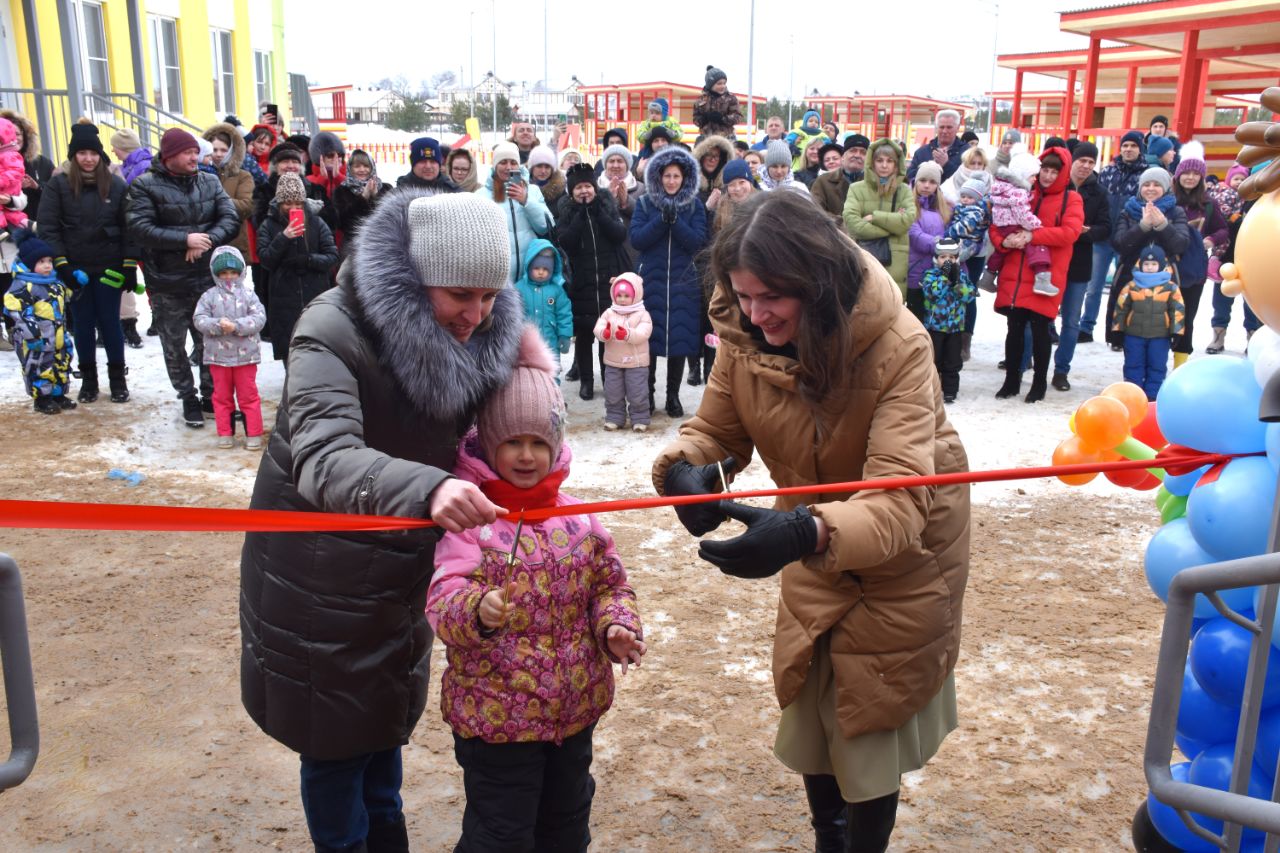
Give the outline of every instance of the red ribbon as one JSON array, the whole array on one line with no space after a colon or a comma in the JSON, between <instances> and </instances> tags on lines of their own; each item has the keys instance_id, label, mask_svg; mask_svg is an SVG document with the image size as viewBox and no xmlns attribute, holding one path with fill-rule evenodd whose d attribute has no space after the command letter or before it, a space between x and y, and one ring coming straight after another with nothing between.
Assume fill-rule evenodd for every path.
<instances>
[{"instance_id":1,"label":"red ribbon","mask_svg":"<svg viewBox=\"0 0 1280 853\"><path fill-rule=\"evenodd\" d=\"M434 522L424 519L315 512L17 500L0 500L0 528L210 532L251 532L383 531L435 527ZM851 493L866 490L880 490L1044 478L1062 475L1150 468L1155 460L1121 460L1106 462L899 477L825 484L670 497L661 496L556 506L510 513L504 518L535 522L558 516L593 514L710 502L722 499ZM1186 452L1177 454L1179 462L1193 470L1201 466L1228 462L1237 455Z\"/></svg>"}]
</instances>

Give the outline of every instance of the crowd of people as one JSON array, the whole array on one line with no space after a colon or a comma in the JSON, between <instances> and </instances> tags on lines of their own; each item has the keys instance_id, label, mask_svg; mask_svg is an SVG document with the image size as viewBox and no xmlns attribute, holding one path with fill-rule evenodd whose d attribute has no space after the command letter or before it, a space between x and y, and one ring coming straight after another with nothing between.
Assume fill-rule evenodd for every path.
<instances>
[{"instance_id":1,"label":"crowd of people","mask_svg":"<svg viewBox=\"0 0 1280 853\"><path fill-rule=\"evenodd\" d=\"M587 849L592 730L613 699L612 663L638 665L646 649L634 594L608 531L589 515L528 524L499 519L506 511L572 504L559 487L570 471L562 383L575 382L581 400L603 396L603 430L646 432L657 410L657 363L665 361L664 413L682 419L681 383L707 385L697 412L654 463L654 488L667 496L727 491L738 466L757 451L778 486L965 470L968 461L943 406L956 402L984 289L1007 322L1002 399L1020 395L1024 371L1033 371L1027 403L1067 389L1075 346L1090 343L1099 320L1128 377L1154 398L1168 366L1186 361L1202 287L1214 281L1213 351L1221 351L1232 305L1216 284L1245 208L1234 190L1246 169L1211 180L1201 150L1170 137L1165 119L1123 137L1114 161L1100 169L1094 142L1054 139L1032 153L1012 129L988 152L950 110L936 115L936 136L911 153L901 141L844 132L811 109L790 129L774 115L754 146L734 136L743 114L722 70L708 65L691 140L656 98L633 146L622 128L607 131L596 163L517 122L483 168L472 152L423 136L410 144L410 171L389 187L366 151L348 151L333 133L286 136L271 104L248 131L231 117L198 135L170 128L152 152L126 129L109 136L110 157L94 124L76 123L60 166L40 155L33 128L21 115L0 111L0 150L18 153L22 175L0 175L5 322L36 412L55 414L98 400L98 347L103 348L111 402L128 402L126 348L142 348L136 300L144 297L185 425L199 428L213 414L219 447L233 447L236 419L243 419L247 449L261 449L264 427L255 376L263 341L286 367L286 387L254 489L253 507L432 518L441 529L386 533L248 534L242 558L242 691L245 707L265 732L301 754L302 803L317 850L407 850L400 751L423 710L433 632L449 647L443 702L468 798L458 850ZM748 528L732 540L703 542L699 555L733 577L783 576L773 667L782 716L775 754L802 777L819 850L885 850L895 822L900 774L922 767L957 723L954 672L968 559L968 487L787 498L769 511L726 501L678 507L677 518L696 537L734 519Z\"/></svg>"}]
</instances>

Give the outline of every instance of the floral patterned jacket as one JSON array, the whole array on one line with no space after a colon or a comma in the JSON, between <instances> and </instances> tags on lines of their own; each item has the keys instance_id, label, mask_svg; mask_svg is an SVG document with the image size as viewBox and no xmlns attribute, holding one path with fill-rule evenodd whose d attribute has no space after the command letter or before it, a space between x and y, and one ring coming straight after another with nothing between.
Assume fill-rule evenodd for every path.
<instances>
[{"instance_id":1,"label":"floral patterned jacket","mask_svg":"<svg viewBox=\"0 0 1280 853\"><path fill-rule=\"evenodd\" d=\"M428 590L427 619L446 646L447 665L442 684L442 711L445 721L462 737L479 737L488 742L535 741L561 742L597 721L611 705L614 689L612 667L605 640L607 629L615 623L642 634L635 598L610 535L593 515L560 517L523 525L514 566L507 568L516 525L504 520L459 534L447 533L435 550L436 570ZM479 602L488 591L502 588L508 581L515 584L515 609L507 625L488 637L478 619ZM455 475L478 484L498 477L480 457L478 439L473 430L460 447ZM571 456L567 443L553 467L567 472ZM577 499L559 494L555 505L579 504Z\"/></svg>"}]
</instances>

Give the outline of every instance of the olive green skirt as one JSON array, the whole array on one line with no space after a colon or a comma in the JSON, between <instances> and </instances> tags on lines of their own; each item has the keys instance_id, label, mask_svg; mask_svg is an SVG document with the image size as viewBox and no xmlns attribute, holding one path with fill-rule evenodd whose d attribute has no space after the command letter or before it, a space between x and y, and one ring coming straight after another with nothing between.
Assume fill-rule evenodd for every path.
<instances>
[{"instance_id":1,"label":"olive green skirt","mask_svg":"<svg viewBox=\"0 0 1280 853\"><path fill-rule=\"evenodd\" d=\"M814 660L799 695L782 713L775 744L775 755L789 769L807 775L834 775L846 802L861 802L891 794L899 789L901 774L921 769L936 752L948 733L958 726L954 671L948 675L941 689L927 705L896 730L871 732L849 739L841 734L836 719L836 693L830 650L830 634L825 634L815 643Z\"/></svg>"}]
</instances>

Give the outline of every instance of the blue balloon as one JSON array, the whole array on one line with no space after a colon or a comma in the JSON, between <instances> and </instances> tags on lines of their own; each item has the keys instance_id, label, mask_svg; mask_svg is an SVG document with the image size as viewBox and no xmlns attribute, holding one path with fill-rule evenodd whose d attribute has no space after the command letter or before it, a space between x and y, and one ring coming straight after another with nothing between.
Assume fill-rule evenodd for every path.
<instances>
[{"instance_id":1,"label":"blue balloon","mask_svg":"<svg viewBox=\"0 0 1280 853\"><path fill-rule=\"evenodd\" d=\"M1216 701L1200 686L1188 664L1184 672L1181 698L1178 710L1176 730L1178 735L1196 742L1200 750L1211 744L1234 741L1237 734L1240 711L1239 706L1228 706ZM1190 760L1196 756L1183 748L1183 752Z\"/></svg>"},{"instance_id":2,"label":"blue balloon","mask_svg":"<svg viewBox=\"0 0 1280 853\"><path fill-rule=\"evenodd\" d=\"M1242 700L1248 664L1252 635L1245 629L1225 618L1220 617L1209 622L1198 632L1192 642L1189 659L1195 680L1214 701L1238 709ZM1280 655L1271 655L1263 685L1262 708L1271 708L1280 703Z\"/></svg>"},{"instance_id":3,"label":"blue balloon","mask_svg":"<svg viewBox=\"0 0 1280 853\"><path fill-rule=\"evenodd\" d=\"M1171 844L1189 853L1220 853L1219 848L1191 832L1173 808L1155 799L1154 795L1149 792L1147 799L1149 816L1157 831ZM1173 780L1177 782L1188 782L1191 761L1171 765L1170 769ZM1203 816L1194 815L1198 823L1207 820Z\"/></svg>"},{"instance_id":4,"label":"blue balloon","mask_svg":"<svg viewBox=\"0 0 1280 853\"><path fill-rule=\"evenodd\" d=\"M1200 482L1191 492L1188 499L1186 517L1197 543L1219 560L1237 559L1264 553L1268 550L1268 538L1274 507L1277 475L1267 459L1259 456L1233 459L1222 468L1218 477L1211 483Z\"/></svg>"},{"instance_id":5,"label":"blue balloon","mask_svg":"<svg viewBox=\"0 0 1280 853\"><path fill-rule=\"evenodd\" d=\"M1181 475L1166 475L1163 484L1166 490L1177 496L1188 496L1198 480L1211 466L1205 465L1191 472Z\"/></svg>"},{"instance_id":6,"label":"blue balloon","mask_svg":"<svg viewBox=\"0 0 1280 853\"><path fill-rule=\"evenodd\" d=\"M1208 452L1229 453L1247 453L1264 450L1265 445L1265 426L1258 418L1261 390L1254 376L1253 364L1237 356L1215 355L1190 361L1169 375L1159 391L1157 402L1157 419L1162 433L1170 442Z\"/></svg>"},{"instance_id":7,"label":"blue balloon","mask_svg":"<svg viewBox=\"0 0 1280 853\"><path fill-rule=\"evenodd\" d=\"M1196 756L1210 745L1180 735L1175 735L1175 744L1183 755L1189 760L1193 760Z\"/></svg>"},{"instance_id":8,"label":"blue balloon","mask_svg":"<svg viewBox=\"0 0 1280 853\"><path fill-rule=\"evenodd\" d=\"M1273 468L1280 470L1280 423L1272 423L1267 425L1265 432L1265 445L1267 453L1267 457Z\"/></svg>"},{"instance_id":9,"label":"blue balloon","mask_svg":"<svg viewBox=\"0 0 1280 853\"><path fill-rule=\"evenodd\" d=\"M1191 763L1187 781L1192 784L1224 791L1229 789L1234 760L1235 743L1214 744L1204 750ZM1250 797L1266 800L1270 800L1271 790L1270 780L1256 764L1252 764L1247 793ZM1220 834L1223 830L1223 821L1197 814L1194 819L1207 829ZM1242 836L1255 839L1263 835L1260 830L1246 828Z\"/></svg>"},{"instance_id":10,"label":"blue balloon","mask_svg":"<svg viewBox=\"0 0 1280 853\"><path fill-rule=\"evenodd\" d=\"M1147 544L1144 561L1144 570L1150 586L1157 596L1167 603L1169 587L1175 574L1185 568L1217 562L1215 558L1199 545L1191 531L1188 519L1184 517L1171 521L1159 528ZM1237 610L1251 603L1253 592L1252 587L1244 590L1234 590L1221 593L1224 601ZM1218 616L1217 611L1206 597L1201 594L1196 596L1194 614L1198 618L1213 618Z\"/></svg>"}]
</instances>

